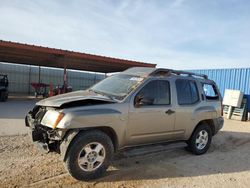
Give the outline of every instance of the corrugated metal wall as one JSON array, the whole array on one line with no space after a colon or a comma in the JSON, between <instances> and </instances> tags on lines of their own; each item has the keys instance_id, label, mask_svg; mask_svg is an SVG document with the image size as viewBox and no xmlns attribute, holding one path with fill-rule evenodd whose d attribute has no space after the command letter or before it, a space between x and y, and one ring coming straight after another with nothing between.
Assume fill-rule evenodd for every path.
<instances>
[{"instance_id":1,"label":"corrugated metal wall","mask_svg":"<svg viewBox=\"0 0 250 188\"><path fill-rule=\"evenodd\" d=\"M12 64L0 63L0 74L7 74L9 79L9 91L13 93L33 93L34 91L30 84L32 82L38 82L39 78L39 68L36 66L31 66ZM105 78L105 74L96 73L90 72L79 71L67 70L68 80L68 84L72 86L74 91L75 90L85 89ZM53 83L54 86L63 84L63 69L54 69L43 67L41 67L41 82L49 84Z\"/></svg>"},{"instance_id":2,"label":"corrugated metal wall","mask_svg":"<svg viewBox=\"0 0 250 188\"><path fill-rule=\"evenodd\" d=\"M230 89L241 90L245 94L250 95L250 68L239 68L235 69L214 69L194 70L189 70L192 72L204 74L208 75L208 78L214 80L217 84L219 88L222 95L224 96L224 93L225 89Z\"/></svg>"},{"instance_id":3,"label":"corrugated metal wall","mask_svg":"<svg viewBox=\"0 0 250 188\"><path fill-rule=\"evenodd\" d=\"M223 97L225 89L229 89L240 90L244 92L245 96L248 100L248 112L250 112L250 68L237 68L235 69L214 69L194 70L189 70L192 72L204 74L208 75L208 78L214 80L217 84L219 88L222 95Z\"/></svg>"},{"instance_id":4,"label":"corrugated metal wall","mask_svg":"<svg viewBox=\"0 0 250 188\"><path fill-rule=\"evenodd\" d=\"M225 89L235 89L243 91L245 94L250 95L250 68L238 68L236 69L213 69L193 70L189 70L189 71L208 75L208 77L216 82L219 88L222 95L224 95ZM31 66L12 64L0 63L0 73L8 74L9 80L9 88L10 92L21 93L32 93L33 90L30 84L32 82L38 82L38 72L39 70L37 66ZM68 82L73 88L73 90L85 89L106 77L104 74L94 73L89 72L68 70L67 72L68 78ZM41 82L46 83L53 83L53 85L59 85L63 84L63 69L54 69L43 67L41 69Z\"/></svg>"}]
</instances>

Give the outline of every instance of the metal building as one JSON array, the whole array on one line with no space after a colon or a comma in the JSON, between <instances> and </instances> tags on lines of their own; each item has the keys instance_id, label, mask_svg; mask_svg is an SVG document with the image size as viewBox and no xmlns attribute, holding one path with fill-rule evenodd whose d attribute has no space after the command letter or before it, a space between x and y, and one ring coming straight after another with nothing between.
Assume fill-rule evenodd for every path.
<instances>
[{"instance_id":1,"label":"metal building","mask_svg":"<svg viewBox=\"0 0 250 188\"><path fill-rule=\"evenodd\" d=\"M116 58L104 56L90 54L71 51L59 49L45 47L32 45L0 40L0 62L12 63L30 65L49 67L79 70L105 73L118 72L125 70L131 67L155 67L157 64L153 64L129 60Z\"/></svg>"},{"instance_id":2,"label":"metal building","mask_svg":"<svg viewBox=\"0 0 250 188\"><path fill-rule=\"evenodd\" d=\"M73 87L73 90L85 89L97 82L105 77L104 73L119 72L127 69L131 67L155 67L156 64L147 63L130 60L121 59L103 56L65 50L45 47L32 45L0 40L0 73L7 74L10 82L9 87L9 92L27 93L31 93L32 91L30 84L33 82L43 83L57 85L69 85ZM38 66L44 66L40 70ZM50 68L44 68L46 67L52 67ZM79 71L72 71L77 70ZM85 72L90 71L92 72Z\"/></svg>"},{"instance_id":3,"label":"metal building","mask_svg":"<svg viewBox=\"0 0 250 188\"><path fill-rule=\"evenodd\" d=\"M219 88L222 95L223 97L224 95L225 89L241 90L245 95L245 96L248 100L248 110L250 113L250 68L234 68L232 69L213 69L193 70L189 70L192 72L209 75L208 76L208 78L214 80L217 84Z\"/></svg>"},{"instance_id":4,"label":"metal building","mask_svg":"<svg viewBox=\"0 0 250 188\"><path fill-rule=\"evenodd\" d=\"M9 82L9 92L14 93L19 93L30 94L35 93L30 83L39 81L39 68L36 66L32 66L13 64L0 63L0 73L8 74ZM67 70L68 84L73 87L73 90L85 89L93 85L106 77L104 73L98 73L82 71ZM41 67L40 78L42 83L46 83L48 84L52 83L54 86L63 84L63 80L64 70L62 69L49 68L45 67Z\"/></svg>"}]
</instances>

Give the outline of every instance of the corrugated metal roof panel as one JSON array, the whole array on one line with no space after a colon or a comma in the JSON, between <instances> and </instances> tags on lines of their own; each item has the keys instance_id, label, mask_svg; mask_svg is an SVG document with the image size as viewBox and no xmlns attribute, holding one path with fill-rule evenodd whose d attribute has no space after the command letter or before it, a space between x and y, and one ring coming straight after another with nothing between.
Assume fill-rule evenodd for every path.
<instances>
[{"instance_id":1,"label":"corrugated metal roof panel","mask_svg":"<svg viewBox=\"0 0 250 188\"><path fill-rule=\"evenodd\" d=\"M120 72L125 70L131 67L155 67L157 64L153 64L135 61L115 58L97 55L89 54L58 49L25 44L6 41L0 40L0 61L2 62L22 64L28 65L43 66L48 67L63 68L89 71L106 73L115 72Z\"/></svg>"}]
</instances>

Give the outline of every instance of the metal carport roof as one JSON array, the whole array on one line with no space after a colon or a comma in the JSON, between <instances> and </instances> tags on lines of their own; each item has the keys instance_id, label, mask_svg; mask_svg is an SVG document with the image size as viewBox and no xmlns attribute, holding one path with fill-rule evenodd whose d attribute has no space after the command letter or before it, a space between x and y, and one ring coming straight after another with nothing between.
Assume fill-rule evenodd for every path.
<instances>
[{"instance_id":1,"label":"metal carport roof","mask_svg":"<svg viewBox=\"0 0 250 188\"><path fill-rule=\"evenodd\" d=\"M58 49L39 46L32 45L13 42L0 40L0 62L4 62L30 65L51 67L72 69L79 70L98 72L106 73L115 72L119 72L131 67L155 67L157 64L153 64L114 58L89 54Z\"/></svg>"}]
</instances>

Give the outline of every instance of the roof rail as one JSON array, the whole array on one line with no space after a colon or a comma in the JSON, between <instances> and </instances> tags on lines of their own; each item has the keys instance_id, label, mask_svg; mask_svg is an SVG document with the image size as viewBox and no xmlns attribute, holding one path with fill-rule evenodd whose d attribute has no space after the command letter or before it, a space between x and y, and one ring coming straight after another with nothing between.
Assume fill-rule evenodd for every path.
<instances>
[{"instance_id":1,"label":"roof rail","mask_svg":"<svg viewBox=\"0 0 250 188\"><path fill-rule=\"evenodd\" d=\"M193 76L200 77L206 79L208 79L208 76L204 74L194 73L186 71L175 70L171 69L156 69L155 71L150 74L151 75L155 75L164 74L162 75L166 74L164 75L168 74L183 75Z\"/></svg>"}]
</instances>

